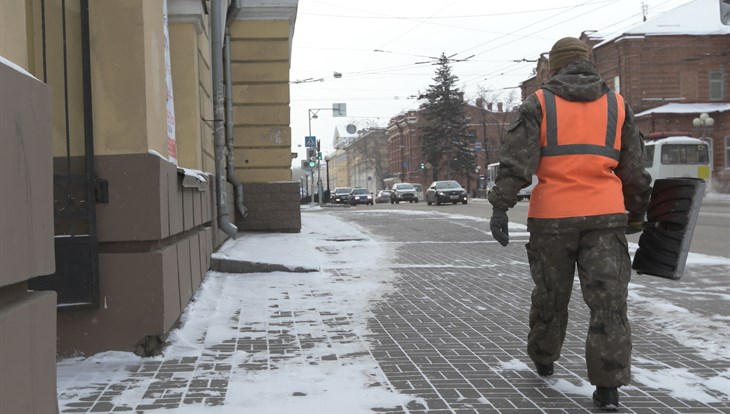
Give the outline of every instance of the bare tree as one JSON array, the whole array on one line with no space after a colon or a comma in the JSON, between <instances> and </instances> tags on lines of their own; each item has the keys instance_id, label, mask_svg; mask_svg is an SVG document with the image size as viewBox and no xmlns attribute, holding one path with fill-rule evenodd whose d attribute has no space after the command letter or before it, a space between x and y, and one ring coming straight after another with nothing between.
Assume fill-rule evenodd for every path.
<instances>
[{"instance_id":1,"label":"bare tree","mask_svg":"<svg viewBox=\"0 0 730 414\"><path fill-rule=\"evenodd\" d=\"M497 162L498 158L499 147L505 138L509 125L515 115L515 109L520 103L517 90L513 89L506 93L501 91L499 92L479 86L477 97L477 105L485 109L483 123L485 130L485 143L484 147L487 163Z\"/></svg>"},{"instance_id":2,"label":"bare tree","mask_svg":"<svg viewBox=\"0 0 730 414\"><path fill-rule=\"evenodd\" d=\"M375 127L364 130L358 131L358 137L351 141L347 149L352 152L354 163L351 167L366 169L364 170L373 172L373 180L379 183L379 188L384 188L383 178L384 179L388 168L387 139L384 128Z\"/></svg>"}]
</instances>

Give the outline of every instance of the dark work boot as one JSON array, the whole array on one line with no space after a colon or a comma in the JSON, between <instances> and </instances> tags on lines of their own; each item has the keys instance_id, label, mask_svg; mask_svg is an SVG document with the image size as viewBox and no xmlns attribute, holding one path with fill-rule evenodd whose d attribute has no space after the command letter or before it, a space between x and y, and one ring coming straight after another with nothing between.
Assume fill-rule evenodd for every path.
<instances>
[{"instance_id":1,"label":"dark work boot","mask_svg":"<svg viewBox=\"0 0 730 414\"><path fill-rule=\"evenodd\" d=\"M598 407L604 411L616 411L619 406L619 402L618 391L616 387L610 388L597 386L593 394L593 401Z\"/></svg>"},{"instance_id":2,"label":"dark work boot","mask_svg":"<svg viewBox=\"0 0 730 414\"><path fill-rule=\"evenodd\" d=\"M535 362L536 372L537 370L538 375L543 376L549 376L553 375L554 371L554 363L544 364L539 363Z\"/></svg>"}]
</instances>

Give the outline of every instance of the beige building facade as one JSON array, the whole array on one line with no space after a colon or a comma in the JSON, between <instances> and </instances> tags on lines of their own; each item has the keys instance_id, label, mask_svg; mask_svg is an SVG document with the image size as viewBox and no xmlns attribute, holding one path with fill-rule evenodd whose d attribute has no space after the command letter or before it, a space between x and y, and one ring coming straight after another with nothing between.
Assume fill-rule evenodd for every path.
<instances>
[{"instance_id":1,"label":"beige building facade","mask_svg":"<svg viewBox=\"0 0 730 414\"><path fill-rule=\"evenodd\" d=\"M15 122L3 122L2 154L32 151L33 170L16 176L1 171L3 194L0 205L3 227L0 272L0 339L0 351L0 411L18 413L55 412L55 356L88 355L107 350L133 351L146 356L160 351L157 346L176 323L210 267L212 253L229 237L245 231L300 231L299 184L292 181L290 161L289 66L298 0L266 0L252 3L235 0L137 0L98 1L80 0L5 0L0 3L0 55L7 64L0 65L2 102L13 101L6 97L28 94L39 103L31 107L0 105L0 117L5 120L21 113L30 133L5 135L6 126L16 132ZM19 247L5 235L8 226L33 238ZM32 187L31 207L14 205L28 189ZM16 400L19 407L1 405ZM24 398L7 399L5 393ZM13 166L4 160L0 168ZM23 367L26 376L15 375ZM22 258L34 257L32 265ZM23 395L17 388L33 391Z\"/></svg>"}]
</instances>

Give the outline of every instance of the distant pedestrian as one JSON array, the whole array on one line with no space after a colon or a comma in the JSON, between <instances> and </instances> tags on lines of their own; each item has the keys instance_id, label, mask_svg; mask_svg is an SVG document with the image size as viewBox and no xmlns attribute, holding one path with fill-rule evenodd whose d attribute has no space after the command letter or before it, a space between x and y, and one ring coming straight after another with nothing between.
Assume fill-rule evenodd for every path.
<instances>
[{"instance_id":1,"label":"distant pedestrian","mask_svg":"<svg viewBox=\"0 0 730 414\"><path fill-rule=\"evenodd\" d=\"M651 176L644 170L643 142L635 124L633 111L620 95L610 90L590 61L587 46L577 38L567 37L556 42L548 55L551 77L540 89L525 99L501 146L499 174L488 198L494 209L489 226L495 239L504 246L509 243L507 210L516 204L518 191L531 183L533 172L539 180L531 195L528 217L529 242L526 248L534 286L529 317L528 353L540 376L553 375L555 361L559 359L567 328L568 307L577 266L583 297L590 310L590 316L585 353L589 382L596 386L592 399L602 410L613 411L619 407L618 387L629 384L631 376L631 335L627 312L627 300L631 266L625 234L640 231L651 192Z\"/></svg>"}]
</instances>

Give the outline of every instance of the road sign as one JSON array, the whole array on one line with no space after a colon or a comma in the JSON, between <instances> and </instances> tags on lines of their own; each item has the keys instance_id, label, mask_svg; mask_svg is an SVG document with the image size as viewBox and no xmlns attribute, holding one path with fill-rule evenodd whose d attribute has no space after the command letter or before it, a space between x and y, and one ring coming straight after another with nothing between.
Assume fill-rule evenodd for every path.
<instances>
[{"instance_id":1,"label":"road sign","mask_svg":"<svg viewBox=\"0 0 730 414\"><path fill-rule=\"evenodd\" d=\"M346 104L344 103L333 103L332 109L333 113L333 117L343 117L347 116L346 113Z\"/></svg>"},{"instance_id":2,"label":"road sign","mask_svg":"<svg viewBox=\"0 0 730 414\"><path fill-rule=\"evenodd\" d=\"M480 151L482 149L482 145L481 141L475 141L474 148L475 151Z\"/></svg>"},{"instance_id":3,"label":"road sign","mask_svg":"<svg viewBox=\"0 0 730 414\"><path fill-rule=\"evenodd\" d=\"M315 148L317 144L316 140L317 141L315 136L305 136L305 147L311 148Z\"/></svg>"}]
</instances>

